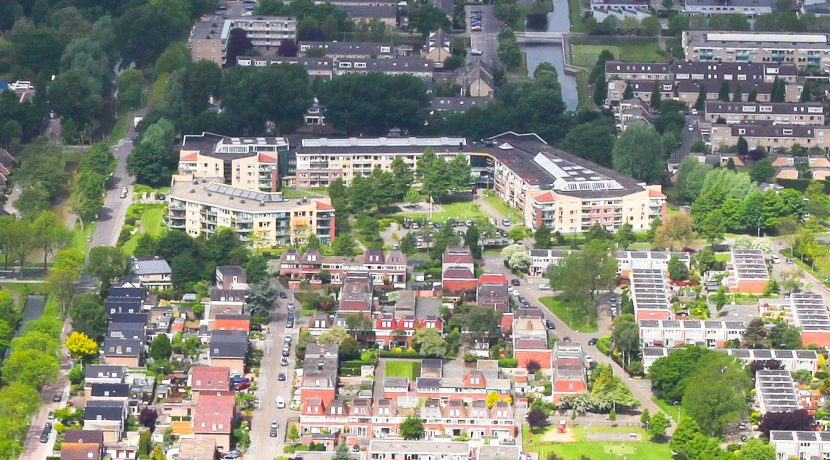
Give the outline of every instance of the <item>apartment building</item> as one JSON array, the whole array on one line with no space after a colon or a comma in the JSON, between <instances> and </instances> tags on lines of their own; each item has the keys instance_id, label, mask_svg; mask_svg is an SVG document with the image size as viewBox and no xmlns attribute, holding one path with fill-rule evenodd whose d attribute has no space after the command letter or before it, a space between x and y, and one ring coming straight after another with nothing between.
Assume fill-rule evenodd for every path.
<instances>
[{"instance_id":1,"label":"apartment building","mask_svg":"<svg viewBox=\"0 0 830 460\"><path fill-rule=\"evenodd\" d=\"M789 324L800 328L803 346L813 344L819 347L830 347L830 315L823 297L819 294L808 292L792 293L786 299L759 299L759 310L762 317L769 320L782 318Z\"/></svg>"},{"instance_id":2,"label":"apartment building","mask_svg":"<svg viewBox=\"0 0 830 460\"><path fill-rule=\"evenodd\" d=\"M636 98L620 100L618 104L612 104L612 108L616 123L615 125L619 132L623 132L629 127L637 123L643 123L652 124L658 115L646 102L636 97Z\"/></svg>"},{"instance_id":3,"label":"apartment building","mask_svg":"<svg viewBox=\"0 0 830 460\"><path fill-rule=\"evenodd\" d=\"M523 216L525 227L536 228L544 225L553 231L564 233L585 232L595 223L609 230L616 230L624 223L628 223L636 230L646 230L654 218L663 216L666 198L658 184L650 186L556 148L550 146L535 134L518 134L509 132L490 138L485 142L471 145L467 148L473 155L485 157L488 165L492 164L494 192Z\"/></svg>"},{"instance_id":4,"label":"apartment building","mask_svg":"<svg viewBox=\"0 0 830 460\"><path fill-rule=\"evenodd\" d=\"M430 148L439 156L447 160L462 152L467 140L460 137L383 137L381 138L357 138L337 139L331 138L303 139L296 149L296 184L302 187L326 187L335 179L340 178L348 185L357 173L368 177L376 166L390 172L392 161L399 156L410 168L414 170L420 157L425 149Z\"/></svg>"},{"instance_id":5,"label":"apartment building","mask_svg":"<svg viewBox=\"0 0 830 460\"><path fill-rule=\"evenodd\" d=\"M230 137L204 132L198 135L184 135L180 151L178 171L180 175L190 175L200 178L209 177L222 178L225 183L238 188L266 192L276 192L282 185L280 177L293 176L293 165L288 153L288 142L283 137Z\"/></svg>"},{"instance_id":6,"label":"apartment building","mask_svg":"<svg viewBox=\"0 0 830 460\"><path fill-rule=\"evenodd\" d=\"M772 360L780 362L786 371L793 372L804 370L810 371L814 375L818 370L818 353L814 350L788 350L766 349L726 349L726 353L739 359L747 364Z\"/></svg>"},{"instance_id":7,"label":"apartment building","mask_svg":"<svg viewBox=\"0 0 830 460\"><path fill-rule=\"evenodd\" d=\"M830 128L820 125L766 124L734 124L732 125L713 125L710 130L711 134L708 144L714 147L727 146L736 146L741 136L745 139L750 150L762 146L771 150L778 148L790 149L797 144L808 148L813 147L830 148Z\"/></svg>"},{"instance_id":8,"label":"apartment building","mask_svg":"<svg viewBox=\"0 0 830 460\"><path fill-rule=\"evenodd\" d=\"M170 228L182 230L193 236L214 234L219 227L233 228L241 239L257 247L276 246L291 244L300 244L313 233L326 245L335 239L335 218L334 211L329 198L286 200L280 192L260 192L223 184L218 180L207 178L201 179L177 175L172 178L171 188L168 198L168 216Z\"/></svg>"},{"instance_id":9,"label":"apartment building","mask_svg":"<svg viewBox=\"0 0 830 460\"><path fill-rule=\"evenodd\" d=\"M712 123L743 124L755 122L764 122L776 124L799 125L823 125L825 120L823 106L820 102L810 103L774 103L740 102L707 101L705 105L705 120Z\"/></svg>"},{"instance_id":10,"label":"apartment building","mask_svg":"<svg viewBox=\"0 0 830 460\"><path fill-rule=\"evenodd\" d=\"M731 254L731 259L727 264L726 269L729 273L727 280L727 285L730 291L745 293L763 293L770 279L764 252L758 249L732 249Z\"/></svg>"},{"instance_id":11,"label":"apartment building","mask_svg":"<svg viewBox=\"0 0 830 460\"><path fill-rule=\"evenodd\" d=\"M671 295L668 288L668 281L663 269L642 269L638 268L631 271L631 282L630 289L636 320L671 320L673 316L669 300Z\"/></svg>"},{"instance_id":12,"label":"apartment building","mask_svg":"<svg viewBox=\"0 0 830 460\"><path fill-rule=\"evenodd\" d=\"M208 60L222 66L226 63L227 51L227 46L231 30L238 28L244 30L254 47L277 48L286 40L296 40L297 34L297 19L293 17L259 16L244 16L232 17L220 15L206 15L193 25L188 41L188 46L193 61Z\"/></svg>"},{"instance_id":13,"label":"apartment building","mask_svg":"<svg viewBox=\"0 0 830 460\"><path fill-rule=\"evenodd\" d=\"M756 400L759 408L759 411L762 415L768 412L792 412L800 409L796 387L790 372L785 370L774 370L764 369L756 372L755 377Z\"/></svg>"},{"instance_id":14,"label":"apartment building","mask_svg":"<svg viewBox=\"0 0 830 460\"><path fill-rule=\"evenodd\" d=\"M369 250L361 256L346 257L342 256L323 256L316 250L312 250L302 253L295 249L289 249L280 257L278 272L280 276L286 276L290 278L289 282L307 280L319 280L320 272L324 270L329 273L331 277L330 281L331 285L341 285L347 274L352 273L368 273L375 285L380 286L405 286L407 275L407 260L405 255L399 251L394 250L386 254L381 250Z\"/></svg>"},{"instance_id":15,"label":"apartment building","mask_svg":"<svg viewBox=\"0 0 830 460\"><path fill-rule=\"evenodd\" d=\"M691 258L688 252L675 252L659 250L625 250L614 252L618 267L618 272L621 276L629 277L634 269L660 270L667 272L668 264L673 256L690 269ZM530 249L531 262L528 273L531 276L546 276L549 266L557 264L572 251L571 250L549 249Z\"/></svg>"},{"instance_id":16,"label":"apartment building","mask_svg":"<svg viewBox=\"0 0 830 460\"><path fill-rule=\"evenodd\" d=\"M830 432L826 431L770 431L770 442L775 448L776 456L776 460L782 460L793 459L804 460L825 459L830 457Z\"/></svg>"},{"instance_id":17,"label":"apartment building","mask_svg":"<svg viewBox=\"0 0 830 460\"><path fill-rule=\"evenodd\" d=\"M777 10L775 0L686 0L682 12L686 14L702 14L706 15L717 14L740 14L748 17L753 18L761 14L769 14Z\"/></svg>"},{"instance_id":18,"label":"apartment building","mask_svg":"<svg viewBox=\"0 0 830 460\"><path fill-rule=\"evenodd\" d=\"M401 459L414 460L468 460L472 457L469 443L460 441L432 441L370 440L368 451L371 460L397 460Z\"/></svg>"},{"instance_id":19,"label":"apartment building","mask_svg":"<svg viewBox=\"0 0 830 460\"><path fill-rule=\"evenodd\" d=\"M611 80L654 80L659 81L672 79L672 74L671 64L665 63L641 62L628 62L612 60L606 62L605 69L606 79Z\"/></svg>"},{"instance_id":20,"label":"apartment building","mask_svg":"<svg viewBox=\"0 0 830 460\"><path fill-rule=\"evenodd\" d=\"M695 61L760 62L794 63L800 70L814 69L826 73L830 67L830 46L827 34L819 33L755 32L720 31L683 31L682 42L686 58Z\"/></svg>"},{"instance_id":21,"label":"apartment building","mask_svg":"<svg viewBox=\"0 0 830 460\"><path fill-rule=\"evenodd\" d=\"M410 46L397 45L399 46L383 43L361 42L336 42L307 41L299 43L299 50L298 55L302 57L313 57L308 54L318 55L321 53L325 56L332 58L375 58L392 59L402 56L406 56Z\"/></svg>"},{"instance_id":22,"label":"apartment building","mask_svg":"<svg viewBox=\"0 0 830 460\"><path fill-rule=\"evenodd\" d=\"M414 57L400 57L393 59L384 58L324 57L286 57L272 55L268 56L246 56L238 58L237 64L241 66L252 66L263 67L268 65L287 64L299 64L304 66L312 78L319 77L325 81L339 76L356 73L363 74L371 72L378 72L388 75L410 75L422 79L428 83L432 82L434 71L434 64L426 59Z\"/></svg>"},{"instance_id":23,"label":"apartment building","mask_svg":"<svg viewBox=\"0 0 830 460\"><path fill-rule=\"evenodd\" d=\"M744 323L740 321L694 320L639 320L640 336L644 347L661 346L671 348L693 345L704 346L710 348L724 348L729 340L739 340L746 328Z\"/></svg>"}]
</instances>

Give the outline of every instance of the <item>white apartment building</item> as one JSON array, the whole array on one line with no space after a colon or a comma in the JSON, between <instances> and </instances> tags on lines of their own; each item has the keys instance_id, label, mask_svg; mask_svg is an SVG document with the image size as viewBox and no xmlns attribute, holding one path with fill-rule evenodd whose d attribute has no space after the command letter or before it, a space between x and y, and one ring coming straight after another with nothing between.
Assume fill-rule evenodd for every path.
<instances>
[{"instance_id":1,"label":"white apartment building","mask_svg":"<svg viewBox=\"0 0 830 460\"><path fill-rule=\"evenodd\" d=\"M714 123L723 122L730 124L761 122L777 124L810 125L823 125L825 121L824 109L822 104L818 102L798 103L774 103L707 101L705 105L705 120Z\"/></svg>"},{"instance_id":2,"label":"white apartment building","mask_svg":"<svg viewBox=\"0 0 830 460\"><path fill-rule=\"evenodd\" d=\"M188 42L188 46L193 61L203 60L209 60L220 66L226 64L227 46L231 31L236 28L245 30L254 47L278 48L285 40L297 40L297 22L295 17L260 16L247 16L231 17L220 15L209 15L201 18L192 28Z\"/></svg>"},{"instance_id":3,"label":"white apartment building","mask_svg":"<svg viewBox=\"0 0 830 460\"><path fill-rule=\"evenodd\" d=\"M785 370L792 372L806 370L814 374L818 371L818 353L814 350L788 350L766 349L728 349L724 352L739 359L748 364L758 361L763 361L774 360L779 362L783 365Z\"/></svg>"},{"instance_id":4,"label":"white apartment building","mask_svg":"<svg viewBox=\"0 0 830 460\"><path fill-rule=\"evenodd\" d=\"M770 431L770 443L775 447L776 455L776 460L787 460L791 459L804 460L825 460L830 459L830 432L826 431Z\"/></svg>"},{"instance_id":5,"label":"white apartment building","mask_svg":"<svg viewBox=\"0 0 830 460\"><path fill-rule=\"evenodd\" d=\"M329 198L287 200L278 192L258 192L223 184L218 180L206 178L200 179L189 176L173 176L169 196L168 216L170 228L182 230L195 237L202 234L211 235L221 226L235 229L242 240L258 247L273 247L290 244L301 244L313 233L326 245L335 238L335 214Z\"/></svg>"},{"instance_id":6,"label":"white apartment building","mask_svg":"<svg viewBox=\"0 0 830 460\"><path fill-rule=\"evenodd\" d=\"M820 33L756 32L722 31L683 31L682 42L686 58L695 61L757 62L791 63L803 71L812 68L826 73L830 67L830 44L828 44L828 34Z\"/></svg>"}]
</instances>

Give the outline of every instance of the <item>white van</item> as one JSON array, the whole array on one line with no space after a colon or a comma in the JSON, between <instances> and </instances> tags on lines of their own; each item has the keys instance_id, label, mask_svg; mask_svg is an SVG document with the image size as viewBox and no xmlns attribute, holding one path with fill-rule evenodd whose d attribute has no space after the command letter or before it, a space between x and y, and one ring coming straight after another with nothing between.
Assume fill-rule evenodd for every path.
<instances>
[{"instance_id":1,"label":"white van","mask_svg":"<svg viewBox=\"0 0 830 460\"><path fill-rule=\"evenodd\" d=\"M122 199L127 197L128 193L128 191L127 187L122 187L121 192L121 197Z\"/></svg>"},{"instance_id":2,"label":"white van","mask_svg":"<svg viewBox=\"0 0 830 460\"><path fill-rule=\"evenodd\" d=\"M772 254L771 257L772 263L776 264L780 263L780 258L778 254Z\"/></svg>"},{"instance_id":3,"label":"white van","mask_svg":"<svg viewBox=\"0 0 830 460\"><path fill-rule=\"evenodd\" d=\"M285 400L283 396L277 396L276 399L276 404L277 408L281 409L286 407Z\"/></svg>"}]
</instances>

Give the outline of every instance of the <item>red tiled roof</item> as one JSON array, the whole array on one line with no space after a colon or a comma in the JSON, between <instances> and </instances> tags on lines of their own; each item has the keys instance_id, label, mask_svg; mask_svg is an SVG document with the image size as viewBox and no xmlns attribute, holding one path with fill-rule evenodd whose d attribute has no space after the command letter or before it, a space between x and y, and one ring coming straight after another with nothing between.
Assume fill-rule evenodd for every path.
<instances>
[{"instance_id":1,"label":"red tiled roof","mask_svg":"<svg viewBox=\"0 0 830 460\"><path fill-rule=\"evenodd\" d=\"M61 448L61 454L60 456L61 460L97 460L101 458L101 447L99 444L89 443L64 443Z\"/></svg>"},{"instance_id":2,"label":"red tiled roof","mask_svg":"<svg viewBox=\"0 0 830 460\"><path fill-rule=\"evenodd\" d=\"M189 153L182 152L180 155L180 161L196 161L197 159L198 154L194 152L187 152Z\"/></svg>"},{"instance_id":3,"label":"red tiled roof","mask_svg":"<svg viewBox=\"0 0 830 460\"><path fill-rule=\"evenodd\" d=\"M333 206L330 205L324 202L318 201L316 201L317 209L320 210L334 210Z\"/></svg>"},{"instance_id":4,"label":"red tiled roof","mask_svg":"<svg viewBox=\"0 0 830 460\"><path fill-rule=\"evenodd\" d=\"M534 199L538 202L551 202L555 201L555 197L553 193L549 191L548 191L534 197Z\"/></svg>"},{"instance_id":5,"label":"red tiled roof","mask_svg":"<svg viewBox=\"0 0 830 460\"><path fill-rule=\"evenodd\" d=\"M232 432L232 423L235 407L235 397L232 393L217 395L209 394L201 395L194 410L193 423L195 433L205 433L228 434Z\"/></svg>"},{"instance_id":6,"label":"red tiled roof","mask_svg":"<svg viewBox=\"0 0 830 460\"><path fill-rule=\"evenodd\" d=\"M479 285L484 284L498 284L507 285L508 283L506 277L502 274L483 274L478 281Z\"/></svg>"},{"instance_id":7,"label":"red tiled roof","mask_svg":"<svg viewBox=\"0 0 830 460\"><path fill-rule=\"evenodd\" d=\"M197 366L190 369L191 377L191 388L194 390L230 390L230 369L226 367Z\"/></svg>"}]
</instances>

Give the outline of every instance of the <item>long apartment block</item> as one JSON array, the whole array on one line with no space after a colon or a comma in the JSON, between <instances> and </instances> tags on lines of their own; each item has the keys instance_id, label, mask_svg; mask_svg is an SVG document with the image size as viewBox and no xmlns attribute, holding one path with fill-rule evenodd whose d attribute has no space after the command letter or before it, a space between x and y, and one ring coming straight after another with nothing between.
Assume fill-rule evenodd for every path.
<instances>
[{"instance_id":1,"label":"long apartment block","mask_svg":"<svg viewBox=\"0 0 830 460\"><path fill-rule=\"evenodd\" d=\"M766 63L766 62L795 64L801 70L811 69L826 73L830 64L830 45L828 41L828 34L820 33L754 32L720 31L683 31L682 42L686 58L695 61L713 61Z\"/></svg>"},{"instance_id":2,"label":"long apartment block","mask_svg":"<svg viewBox=\"0 0 830 460\"><path fill-rule=\"evenodd\" d=\"M218 178L198 178L177 175L173 177L169 197L168 215L170 228L182 230L192 236L211 235L220 227L234 228L242 240L261 247L300 244L313 234L326 244L334 240L335 232L335 214L329 198L306 198L294 200L285 199L281 192L260 192L225 184Z\"/></svg>"},{"instance_id":3,"label":"long apartment block","mask_svg":"<svg viewBox=\"0 0 830 460\"><path fill-rule=\"evenodd\" d=\"M826 148L830 147L830 128L823 125L775 124L765 123L748 124L746 123L726 125L711 125L709 144L715 147L730 146L736 146L741 137L746 141L749 149L755 149L762 146L771 149L781 148L790 149L797 144L806 148L815 147Z\"/></svg>"},{"instance_id":4,"label":"long apartment block","mask_svg":"<svg viewBox=\"0 0 830 460\"><path fill-rule=\"evenodd\" d=\"M791 412L800 409L796 387L790 372L785 370L774 370L764 369L756 372L755 379L756 399L759 407L759 411L762 415L768 412Z\"/></svg>"},{"instance_id":5,"label":"long apartment block","mask_svg":"<svg viewBox=\"0 0 830 460\"><path fill-rule=\"evenodd\" d=\"M297 39L297 20L293 17L265 16L237 16L209 15L203 17L193 25L188 41L188 46L193 61L204 60L209 60L221 66L227 62L227 48L231 30L239 28L246 32L248 38L255 47L277 48L285 41Z\"/></svg>"},{"instance_id":6,"label":"long apartment block","mask_svg":"<svg viewBox=\"0 0 830 460\"><path fill-rule=\"evenodd\" d=\"M778 124L807 125L823 125L825 121L823 105L819 102L811 103L774 103L740 102L707 101L705 105L705 120L714 123L738 124L743 123L762 122Z\"/></svg>"},{"instance_id":7,"label":"long apartment block","mask_svg":"<svg viewBox=\"0 0 830 460\"><path fill-rule=\"evenodd\" d=\"M628 250L614 252L618 267L618 273L623 276L630 276L633 269L653 269L667 271L670 258L675 257L688 268L690 268L690 255L686 252L674 252L658 250ZM530 250L531 262L528 272L530 276L546 276L549 266L557 264L569 254L572 250L552 249L534 249Z\"/></svg>"},{"instance_id":8,"label":"long apartment block","mask_svg":"<svg viewBox=\"0 0 830 460\"><path fill-rule=\"evenodd\" d=\"M433 77L434 65L432 61L418 57L377 58L317 57L286 57L274 55L270 56L242 56L237 59L237 64L244 67L250 66L263 67L268 65L289 64L296 64L301 65L306 69L310 76L325 80L329 80L344 75L356 73L378 72L388 75L410 75L431 82Z\"/></svg>"},{"instance_id":9,"label":"long apartment block","mask_svg":"<svg viewBox=\"0 0 830 460\"><path fill-rule=\"evenodd\" d=\"M726 353L741 360L747 364L772 360L780 362L786 371L793 372L806 370L814 374L818 371L818 353L814 350L789 350L767 349L726 349Z\"/></svg>"},{"instance_id":10,"label":"long apartment block","mask_svg":"<svg viewBox=\"0 0 830 460\"><path fill-rule=\"evenodd\" d=\"M773 319L782 318L789 324L801 329L802 342L804 346L813 344L819 347L830 347L830 314L823 296L819 294L809 292L791 293L788 298L780 299L759 299L759 311L765 319Z\"/></svg>"},{"instance_id":11,"label":"long apartment block","mask_svg":"<svg viewBox=\"0 0 830 460\"><path fill-rule=\"evenodd\" d=\"M745 324L741 321L697 320L639 320L640 336L643 347L662 347L673 348L694 345L704 346L710 348L725 348L728 341L741 338L746 328Z\"/></svg>"}]
</instances>

